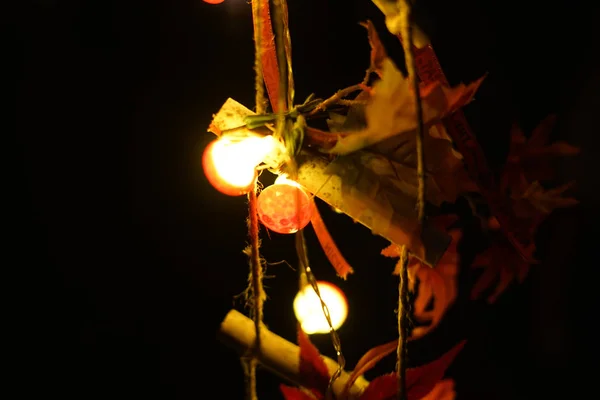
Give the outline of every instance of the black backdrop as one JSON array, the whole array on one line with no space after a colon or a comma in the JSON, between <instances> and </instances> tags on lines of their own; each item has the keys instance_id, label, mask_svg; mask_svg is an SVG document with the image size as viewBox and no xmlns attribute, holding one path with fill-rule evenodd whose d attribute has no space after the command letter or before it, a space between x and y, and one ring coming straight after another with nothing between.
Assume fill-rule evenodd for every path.
<instances>
[{"instance_id":1,"label":"black backdrop","mask_svg":"<svg viewBox=\"0 0 600 400\"><path fill-rule=\"evenodd\" d=\"M17 223L6 227L9 238L5 269L19 272L15 295L8 304L18 319L8 327L20 339L10 345L17 355L11 370L19 377L19 394L33 392L65 398L241 398L242 374L234 354L213 339L219 323L245 284L245 199L223 197L209 186L201 171L200 154L210 137L205 128L227 96L251 106L253 101L252 45L250 7L242 0L227 0L217 7L196 1L39 1L19 2L17 12L5 14L8 25L15 27L17 75L6 79L17 84L16 146L8 151L18 159L8 171L17 186L5 196L16 203L7 213ZM594 57L598 50L597 8L593 2L490 2L471 0L452 2L421 0L418 14L452 83L471 80L490 72L474 103L465 110L493 164L499 166L506 154L509 126L515 120L529 130L548 113L559 113L556 135L584 148L578 160L561 166L560 179L578 179L577 195L583 202L577 209L557 212L540 233L540 265L534 268L525 284L511 288L494 307L460 298L440 329L410 349L413 364L431 360L464 337L470 342L449 372L456 379L460 399L527 399L587 391L591 382L595 339L593 321L594 222L597 216L594 167L598 129L594 122L600 84ZM312 92L324 97L361 79L368 62L368 42L359 21L373 19L396 61L402 59L400 45L386 35L380 14L369 1L289 1L298 100ZM385 242L324 208L326 222L358 274L340 285L350 298L351 316L340 334L351 366L367 348L394 338L395 280L390 278L391 264L377 254ZM272 329L293 341L295 326L290 304L296 287L294 272L284 264L270 265L266 319ZM295 261L290 237L265 238L263 251L268 261ZM335 279L309 231L313 263L320 279ZM277 398L277 380L264 372L259 383L265 398ZM315 342L327 355L331 352L327 337L315 337ZM391 360L375 372L385 372L394 366Z\"/></svg>"}]
</instances>

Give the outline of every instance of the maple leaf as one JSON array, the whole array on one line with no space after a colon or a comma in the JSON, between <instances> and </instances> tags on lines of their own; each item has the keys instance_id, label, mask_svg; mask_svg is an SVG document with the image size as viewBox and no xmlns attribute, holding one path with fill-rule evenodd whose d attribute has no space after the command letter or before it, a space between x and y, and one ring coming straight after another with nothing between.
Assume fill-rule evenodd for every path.
<instances>
[{"instance_id":1,"label":"maple leaf","mask_svg":"<svg viewBox=\"0 0 600 400\"><path fill-rule=\"evenodd\" d=\"M519 191L524 182L541 181L552 179L554 173L552 162L556 157L577 155L581 149L560 141L548 145L549 135L557 120L553 114L543 120L533 131L529 140L517 124L513 125L511 133L510 149L501 179L501 187L503 191L515 190Z\"/></svg>"},{"instance_id":2,"label":"maple leaf","mask_svg":"<svg viewBox=\"0 0 600 400\"><path fill-rule=\"evenodd\" d=\"M457 295L457 277L459 269L459 257L457 246L462 234L459 229L451 229L449 233L452 240L450 244L435 267L429 267L415 257L410 257L408 266L409 290L414 291L417 280L419 284L419 290L413 306L413 314L415 319L422 323L426 323L426 326L416 327L412 333L412 338L418 338L428 333L439 324L448 308L454 303ZM392 258L400 258L400 247L393 244L382 250L381 255ZM456 216L444 216L437 219L436 224L446 229L456 221ZM398 275L401 267L399 259L393 274ZM428 311L428 305L433 302L433 307Z\"/></svg>"},{"instance_id":3,"label":"maple leaf","mask_svg":"<svg viewBox=\"0 0 600 400\"><path fill-rule=\"evenodd\" d=\"M366 106L365 113L367 124L366 129L348 135L339 139L333 148L329 152L335 154L344 155L378 143L393 136L412 131L416 129L415 108L414 100L410 90L410 83L396 67L390 59L386 58L383 62L382 69L382 78L374 84L373 93ZM439 123L446 116L469 102L483 80L482 78L469 85L459 85L453 88L448 87L438 82L421 86L420 91L423 108L423 121L427 128L434 124Z\"/></svg>"},{"instance_id":4,"label":"maple leaf","mask_svg":"<svg viewBox=\"0 0 600 400\"><path fill-rule=\"evenodd\" d=\"M408 400L435 399L435 397L429 397L429 395L443 377L447 368L462 349L466 342L462 341L446 353L436 360L420 367L406 369L406 387ZM397 398L398 382L398 378L396 373L391 373L375 378L369 385L360 398L360 400L391 400ZM369 356L377 355L378 359L381 359L381 352L376 353L368 352L359 362L348 383L348 387L352 386L354 376L358 377L371 368L374 364L364 360ZM394 351L395 347L387 345L391 349L388 354ZM358 365L364 366L358 370ZM440 392L445 388L440 388Z\"/></svg>"},{"instance_id":5,"label":"maple leaf","mask_svg":"<svg viewBox=\"0 0 600 400\"><path fill-rule=\"evenodd\" d=\"M477 299L497 281L496 285L492 293L487 298L487 302L491 304L495 302L501 293L502 294L515 279L519 284L524 281L531 265L525 261L509 242L503 238L498 238L498 240L493 242L491 246L476 256L472 264L472 268L482 268L483 272L472 289L471 294L471 299ZM498 224L494 217L489 225L495 229L500 229Z\"/></svg>"},{"instance_id":6,"label":"maple leaf","mask_svg":"<svg viewBox=\"0 0 600 400\"><path fill-rule=\"evenodd\" d=\"M569 207L579 204L578 200L570 197L562 197L563 194L575 184L573 182L548 190L544 189L537 180L528 186L527 189L520 193L516 192L511 193L514 201L516 215L526 218L530 218L541 217L540 214L548 214L557 208L562 208Z\"/></svg>"}]
</instances>

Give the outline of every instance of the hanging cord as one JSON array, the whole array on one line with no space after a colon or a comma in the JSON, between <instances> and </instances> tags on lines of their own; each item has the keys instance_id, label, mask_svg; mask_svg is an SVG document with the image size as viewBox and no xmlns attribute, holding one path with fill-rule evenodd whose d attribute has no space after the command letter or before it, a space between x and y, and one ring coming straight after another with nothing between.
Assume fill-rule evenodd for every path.
<instances>
[{"instance_id":1,"label":"hanging cord","mask_svg":"<svg viewBox=\"0 0 600 400\"><path fill-rule=\"evenodd\" d=\"M261 343L260 330L263 319L263 304L266 298L263 286L263 268L260 256L259 226L257 210L257 200L258 182L256 181L253 189L248 195L249 212L248 223L248 231L250 243L245 252L249 258L250 271L249 276L250 285L247 298L251 300L251 316L253 320L255 329L255 342L249 356L242 358L242 362L245 378L245 391L247 400L257 400L256 372L258 363L256 356L260 349ZM255 52L255 100L256 112L261 115L266 109L266 103L262 65L262 50L261 37L262 23L260 15L261 4L263 0L252 0L252 11L255 24L254 36Z\"/></svg>"},{"instance_id":2,"label":"hanging cord","mask_svg":"<svg viewBox=\"0 0 600 400\"><path fill-rule=\"evenodd\" d=\"M327 305L322 298L320 292L316 279L309 264L305 239L302 229L296 235L295 239L296 245L296 249L298 254L300 269L300 280L302 285L303 281L308 282L318 297L325 317L329 327L332 344L336 353L337 363L337 368L330 378L327 396L328 399L333 398L332 385L341 375L345 367L345 358L342 352L341 343L338 333L333 326L330 313Z\"/></svg>"},{"instance_id":3,"label":"hanging cord","mask_svg":"<svg viewBox=\"0 0 600 400\"><path fill-rule=\"evenodd\" d=\"M297 168L295 157L299 150L303 139L299 134L304 132L304 119L300 114L294 126L290 126L286 122L284 111L288 111L293 108L294 88L293 75L291 65L291 43L289 29L287 22L287 4L285 0L273 0L275 20L274 22L275 38L279 71L278 111L275 136L284 140L290 161L287 166L288 171L292 179L297 180ZM320 301L323 312L329 327L333 345L337 358L337 369L331 376L328 387L327 399L333 398L332 385L340 376L345 366L345 359L342 352L339 336L333 326L328 307L322 298L315 277L309 264L307 248L302 228L295 235L296 249L299 261L299 283L301 291L309 283ZM300 212L300 198L297 198L298 216Z\"/></svg>"},{"instance_id":4,"label":"hanging cord","mask_svg":"<svg viewBox=\"0 0 600 400\"><path fill-rule=\"evenodd\" d=\"M250 244L244 253L249 257L250 271L249 278L250 284L247 298L251 299L251 316L254 323L256 339L250 355L243 362L244 369L246 380L246 400L257 400L256 381L256 368L257 366L256 355L260 350L261 339L260 334L263 318L263 305L266 298L262 282L263 278L263 267L260 256L259 224L257 210L257 191L258 187L256 182L253 190L248 194L249 208L248 228Z\"/></svg>"},{"instance_id":5,"label":"hanging cord","mask_svg":"<svg viewBox=\"0 0 600 400\"><path fill-rule=\"evenodd\" d=\"M424 134L422 108L419 79L416 73L416 63L413 50L412 10L410 0L397 0L397 6L399 10L402 41L408 75L410 80L415 101L416 129L417 173L418 182L417 205L417 214L420 228L422 228L425 217L425 195L426 191L424 169ZM399 336L397 352L398 399L403 400L407 399L406 386L407 349L408 331L408 309L409 305L408 284L408 263L409 255L407 247L403 245L401 253L401 263L399 287L398 316L398 328Z\"/></svg>"},{"instance_id":6,"label":"hanging cord","mask_svg":"<svg viewBox=\"0 0 600 400\"><path fill-rule=\"evenodd\" d=\"M401 246L400 269L398 309L398 327L399 337L397 349L397 362L396 367L398 375L398 398L402 400L406 399L406 369L407 351L408 331L407 327L408 323L409 303L408 280L408 248L404 245Z\"/></svg>"},{"instance_id":7,"label":"hanging cord","mask_svg":"<svg viewBox=\"0 0 600 400\"><path fill-rule=\"evenodd\" d=\"M267 100L265 94L264 80L262 62L262 45L261 41L263 25L260 11L264 0L252 0L252 11L255 28L254 31L255 59L254 65L255 73L255 99L256 113L260 115L266 113Z\"/></svg>"}]
</instances>

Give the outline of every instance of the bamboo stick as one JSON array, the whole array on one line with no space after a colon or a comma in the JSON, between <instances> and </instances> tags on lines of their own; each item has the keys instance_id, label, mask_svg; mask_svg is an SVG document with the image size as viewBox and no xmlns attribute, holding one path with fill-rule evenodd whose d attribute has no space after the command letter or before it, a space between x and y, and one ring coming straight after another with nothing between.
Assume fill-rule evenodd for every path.
<instances>
[{"instance_id":1,"label":"bamboo stick","mask_svg":"<svg viewBox=\"0 0 600 400\"><path fill-rule=\"evenodd\" d=\"M299 372L300 351L298 346L270 331L265 327L261 327L261 348L257 355L257 359L260 364L272 372L293 383L302 386L303 382ZM236 310L231 310L227 315L221 325L217 335L219 340L242 355L247 353L253 346L256 338L254 322ZM368 385L368 381L361 376L354 383L348 393L348 399L358 399ZM337 398L341 397L350 375L343 371L341 376L333 383L332 389ZM323 358L331 375L336 371L338 366L335 361L327 357Z\"/></svg>"}]
</instances>

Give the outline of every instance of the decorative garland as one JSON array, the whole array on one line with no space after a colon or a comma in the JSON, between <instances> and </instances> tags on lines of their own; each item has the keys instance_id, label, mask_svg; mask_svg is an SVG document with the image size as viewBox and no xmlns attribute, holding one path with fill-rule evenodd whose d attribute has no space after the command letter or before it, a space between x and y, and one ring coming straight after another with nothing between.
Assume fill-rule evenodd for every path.
<instances>
[{"instance_id":1,"label":"decorative garland","mask_svg":"<svg viewBox=\"0 0 600 400\"><path fill-rule=\"evenodd\" d=\"M370 20L364 23L371 47L370 66L361 82L339 91L326 100L309 96L302 104L294 105L294 85L286 0L253 0L256 86L256 114L230 98L215 116L209 130L219 137L206 148L203 159L204 172L213 186L226 195L248 195L250 245L246 252L250 258L249 298L255 334L236 341L249 351L244 359L248 399L256 399L256 363L273 364L272 348L290 349L262 326L262 306L265 296L262 286L263 265L259 252L259 220L266 228L280 234L295 234L301 292L308 284L317 295L328 324L337 358L336 362L321 357L302 328L298 328L298 366L289 368L301 387L280 387L287 399L454 399L453 381L442 380L445 370L464 345L464 341L434 362L418 368L406 369L406 341L421 337L436 327L456 296L459 259L457 245L462 236L458 216L440 214L437 207L466 196L492 243L471 265L486 268L470 294L478 299L497 276L500 280L488 301L493 303L515 278L522 283L534 258L536 229L553 209L577 204L576 199L561 197L571 184L548 190L539 183L551 177L551 159L555 156L578 154L578 149L561 142L547 145L555 117L547 117L528 138L516 125L512 131L510 152L499 182L487 165L486 159L461 110L473 97L485 77L467 85L449 86L431 45L421 31L412 23L410 2L406 0L372 0L385 16L386 26L403 44L408 74L405 78L391 61ZM350 374L344 373L345 361L330 312L309 262L303 231L310 222L326 255L342 280L354 272L337 247L313 202L315 196L392 242L381 255L399 259L394 275L399 274L398 339L367 351ZM361 376L383 358L396 350L397 370L367 383ZM258 176L265 169L280 176L275 183L258 193ZM230 315L221 330L231 336L236 326L246 325L242 316ZM313 127L313 120L327 118L328 132ZM482 216L474 204L487 204L490 216ZM420 325L409 331L409 310ZM415 291L417 281L420 287L412 306L409 301L409 291ZM271 113L266 103L265 87L270 100ZM224 0L203 0L216 5ZM432 211L425 216L425 203ZM433 298L433 309L426 308Z\"/></svg>"}]
</instances>

